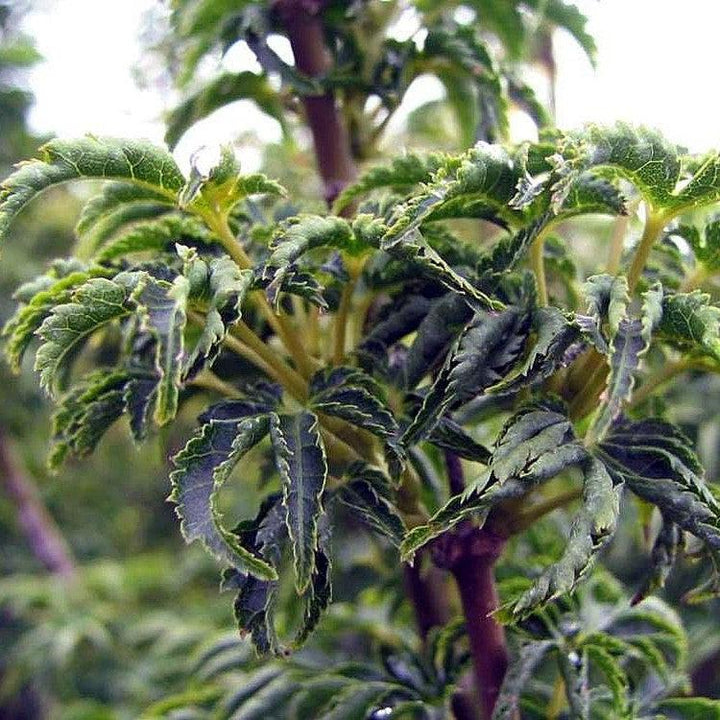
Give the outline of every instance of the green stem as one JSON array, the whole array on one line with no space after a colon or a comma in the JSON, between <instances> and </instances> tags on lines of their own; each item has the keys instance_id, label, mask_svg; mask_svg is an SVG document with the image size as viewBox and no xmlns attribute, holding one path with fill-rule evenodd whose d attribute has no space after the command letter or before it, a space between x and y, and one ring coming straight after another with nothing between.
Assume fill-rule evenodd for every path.
<instances>
[{"instance_id":1,"label":"green stem","mask_svg":"<svg viewBox=\"0 0 720 720\"><path fill-rule=\"evenodd\" d=\"M268 323L287 349L301 374L308 378L315 372L315 364L306 351L293 329L282 315L277 314L270 305L266 297L261 291L252 293L252 297ZM215 215L205 215L204 218L209 227L213 230L230 256L241 269L252 269L253 263L244 250L234 235L225 217L219 217Z\"/></svg>"},{"instance_id":2,"label":"green stem","mask_svg":"<svg viewBox=\"0 0 720 720\"><path fill-rule=\"evenodd\" d=\"M544 242L545 234L543 231L535 240L532 244L530 250L530 263L535 276L538 292L538 305L543 306L548 306L548 296L545 269L544 260Z\"/></svg>"},{"instance_id":3,"label":"green stem","mask_svg":"<svg viewBox=\"0 0 720 720\"><path fill-rule=\"evenodd\" d=\"M213 391L228 397L236 397L240 395L239 390L229 383L225 382L211 371L206 369L201 372L191 380L189 384L208 390Z\"/></svg>"},{"instance_id":4,"label":"green stem","mask_svg":"<svg viewBox=\"0 0 720 720\"><path fill-rule=\"evenodd\" d=\"M628 405L629 409L640 404L650 397L658 388L673 378L682 373L693 368L693 362L686 359L668 363L661 368L656 372L649 376L636 392L635 391Z\"/></svg>"},{"instance_id":5,"label":"green stem","mask_svg":"<svg viewBox=\"0 0 720 720\"><path fill-rule=\"evenodd\" d=\"M556 495L531 505L525 510L519 513L514 517L510 521L509 533L512 535L521 533L541 518L559 508L564 507L570 503L582 497L582 488L571 488Z\"/></svg>"},{"instance_id":6,"label":"green stem","mask_svg":"<svg viewBox=\"0 0 720 720\"><path fill-rule=\"evenodd\" d=\"M280 359L277 353L270 348L244 323L240 321L231 328L230 335L226 337L226 343L230 337L238 340L255 353L271 371L277 380L282 383L294 397L301 402L306 402L308 395L307 383L304 378Z\"/></svg>"},{"instance_id":7,"label":"green stem","mask_svg":"<svg viewBox=\"0 0 720 720\"><path fill-rule=\"evenodd\" d=\"M607 272L612 275L616 275L620 269L625 237L629 223L629 215L618 216L613 225L607 264Z\"/></svg>"},{"instance_id":8,"label":"green stem","mask_svg":"<svg viewBox=\"0 0 720 720\"><path fill-rule=\"evenodd\" d=\"M667 219L663 213L654 213L649 205L646 207L647 217L643 233L634 255L627 277L629 292L633 292L641 276L644 269L651 250L665 226Z\"/></svg>"},{"instance_id":9,"label":"green stem","mask_svg":"<svg viewBox=\"0 0 720 720\"><path fill-rule=\"evenodd\" d=\"M350 277L343 289L337 313L334 320L333 333L333 364L337 366L343 363L345 356L345 348L348 320L352 306L352 301L357 282L362 271L363 262L356 259L349 258L346 263Z\"/></svg>"}]
</instances>

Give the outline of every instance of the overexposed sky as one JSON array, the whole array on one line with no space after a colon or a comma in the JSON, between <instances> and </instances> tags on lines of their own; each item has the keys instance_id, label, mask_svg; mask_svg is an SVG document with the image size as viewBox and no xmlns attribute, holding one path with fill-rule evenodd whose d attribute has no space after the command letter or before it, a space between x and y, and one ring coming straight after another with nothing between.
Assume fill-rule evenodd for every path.
<instances>
[{"instance_id":1,"label":"overexposed sky","mask_svg":"<svg viewBox=\"0 0 720 720\"><path fill-rule=\"evenodd\" d=\"M560 35L555 39L559 71L557 91L557 119L559 127L570 128L591 120L606 122L621 119L660 128L669 138L696 152L720 146L719 100L714 78L717 59L720 4L717 0L684 0L682 4L669 0L578 0L578 4L588 16L599 50L597 67L594 71L572 39ZM29 17L26 30L34 37L45 62L34 71L30 80L37 100L30 119L35 130L69 137L88 133L149 138L160 143L163 135L162 111L173 102L154 91L138 89L133 77L133 65L143 58L138 37L144 15L161 0L44 0L43 9ZM231 124L221 116L207 121L186 137L176 153L182 165L197 146L229 141L237 135L237 114ZM260 126L261 136L273 137L277 130L258 113L250 111L241 114L249 129Z\"/></svg>"}]
</instances>

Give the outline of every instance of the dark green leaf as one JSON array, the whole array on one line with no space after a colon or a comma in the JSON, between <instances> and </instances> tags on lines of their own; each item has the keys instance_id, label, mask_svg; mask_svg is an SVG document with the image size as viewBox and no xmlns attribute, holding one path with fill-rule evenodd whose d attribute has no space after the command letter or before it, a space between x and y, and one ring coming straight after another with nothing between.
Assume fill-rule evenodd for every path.
<instances>
[{"instance_id":1,"label":"dark green leaf","mask_svg":"<svg viewBox=\"0 0 720 720\"><path fill-rule=\"evenodd\" d=\"M274 580L277 576L275 570L262 559L239 544L235 536L222 526L216 506L218 491L239 460L268 433L270 422L267 411L258 415L258 406L241 401L230 401L211 407L201 418L204 424L183 450L172 459L176 468L171 475L173 491L170 497L178 505L177 511L182 521L183 534L188 542L199 539L220 559L262 580Z\"/></svg>"},{"instance_id":2,"label":"dark green leaf","mask_svg":"<svg viewBox=\"0 0 720 720\"><path fill-rule=\"evenodd\" d=\"M287 510L287 525L292 545L297 588L300 593L306 590L316 569L316 552L318 548L318 521L322 513L321 498L327 475L327 466L324 448L319 432L317 417L312 413L304 410L292 415L272 415L271 434L277 467L283 482L284 499Z\"/></svg>"},{"instance_id":3,"label":"dark green leaf","mask_svg":"<svg viewBox=\"0 0 720 720\"><path fill-rule=\"evenodd\" d=\"M700 465L689 441L674 425L661 420L648 419L635 422L626 422L616 426L596 448L597 453L617 480L625 482L630 490L646 501L658 507L666 519L700 538L716 553L720 548L720 505L705 484Z\"/></svg>"},{"instance_id":4,"label":"dark green leaf","mask_svg":"<svg viewBox=\"0 0 720 720\"><path fill-rule=\"evenodd\" d=\"M553 477L567 467L581 463L587 458L587 453L579 443L575 442L571 424L564 413L555 408L529 406L512 417L499 437L488 468L460 495L454 497L430 519L426 525L414 528L408 532L401 547L402 556L407 561L424 545L470 516L477 516L483 521L492 507L499 502L524 495L540 483Z\"/></svg>"},{"instance_id":5,"label":"dark green leaf","mask_svg":"<svg viewBox=\"0 0 720 720\"><path fill-rule=\"evenodd\" d=\"M338 496L341 502L351 509L353 513L374 530L388 538L395 546L399 547L405 534L405 528L403 520L396 512L392 504L387 497L387 482L381 472L362 463L355 463L347 471L348 482L340 491Z\"/></svg>"},{"instance_id":6,"label":"dark green leaf","mask_svg":"<svg viewBox=\"0 0 720 720\"><path fill-rule=\"evenodd\" d=\"M137 305L143 331L149 332L155 342L155 366L159 376L154 413L154 418L158 425L164 425L175 417L177 410L184 349L184 333L186 322L186 303L190 284L184 277L178 277L172 284L148 277L139 291L134 294L133 298Z\"/></svg>"},{"instance_id":7,"label":"dark green leaf","mask_svg":"<svg viewBox=\"0 0 720 720\"><path fill-rule=\"evenodd\" d=\"M390 438L396 435L398 428L396 420L381 398L371 378L358 369L346 367L325 371L321 371L313 377L311 389L312 395L310 401L312 406L316 411L341 418L382 438Z\"/></svg>"}]
</instances>

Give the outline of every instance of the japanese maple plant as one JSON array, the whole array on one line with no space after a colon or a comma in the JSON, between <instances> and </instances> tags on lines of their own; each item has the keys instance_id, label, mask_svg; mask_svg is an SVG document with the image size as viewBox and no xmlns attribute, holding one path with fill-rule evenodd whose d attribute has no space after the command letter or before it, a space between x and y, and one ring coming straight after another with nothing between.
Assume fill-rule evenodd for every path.
<instances>
[{"instance_id":1,"label":"japanese maple plant","mask_svg":"<svg viewBox=\"0 0 720 720\"><path fill-rule=\"evenodd\" d=\"M215 167L181 172L168 150L140 141L96 137L51 141L3 182L0 194L0 235L29 201L58 182L105 181L78 219L76 253L17 291L18 310L6 327L6 355L16 368L32 346L40 382L57 404L49 463L56 469L70 456L90 453L110 426L124 417L136 441L203 408L191 437L172 459L172 495L184 537L202 542L224 567L222 587L235 591L234 616L256 649L243 684L190 702L237 718L531 718L720 717L715 701L692 696L682 602L708 602L718 588L720 507L695 451L692 423L679 430L667 395L677 378L709 377L720 368L719 309L705 291L720 268L720 154L690 155L652 130L620 124L565 132L551 127L549 113L522 78L531 64L553 75L550 32L564 27L590 55L595 50L578 10L563 0L359 2L176 0L167 50L187 97L170 118L168 140L173 145L191 124L235 99L250 98L292 138L303 123L309 128L323 196L313 199L306 184L296 192L261 174L242 174L242 150L224 149ZM405 153L382 161L383 137L410 84L421 75L435 75L447 94L413 114L417 126L424 116L444 149ZM383 572L355 577L351 615L333 614L331 581L355 546L369 546ZM252 49L263 71L226 72L201 84L200 62L239 43ZM617 534L620 551L641 534L642 567L632 578L615 576L605 550ZM510 143L507 115L520 110L536 120L539 141ZM683 599L660 595L672 566L692 560ZM231 518L232 497L255 497L253 516ZM288 39L294 62L277 54L277 36ZM407 40L397 34L402 21L418 26ZM415 629L403 624L403 608L413 608Z\"/></svg>"}]
</instances>

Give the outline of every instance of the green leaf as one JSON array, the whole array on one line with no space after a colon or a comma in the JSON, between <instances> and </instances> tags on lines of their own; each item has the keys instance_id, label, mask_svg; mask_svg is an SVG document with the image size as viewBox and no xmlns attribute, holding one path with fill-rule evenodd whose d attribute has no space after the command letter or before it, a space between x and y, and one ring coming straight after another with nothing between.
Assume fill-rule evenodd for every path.
<instances>
[{"instance_id":1,"label":"green leaf","mask_svg":"<svg viewBox=\"0 0 720 720\"><path fill-rule=\"evenodd\" d=\"M585 52L594 67L597 50L594 37L587 32L587 17L573 4L569 4L561 0L548 0L544 2L540 0L523 0L523 4L534 9L540 10L545 20L551 23L556 27L565 29Z\"/></svg>"},{"instance_id":2,"label":"green leaf","mask_svg":"<svg viewBox=\"0 0 720 720\"><path fill-rule=\"evenodd\" d=\"M588 313L596 319L600 329L606 323L609 329L609 337L612 338L618 330L621 322L626 316L629 303L627 279L622 276L615 277L603 274L589 277L586 282L583 289L588 301Z\"/></svg>"},{"instance_id":3,"label":"green leaf","mask_svg":"<svg viewBox=\"0 0 720 720\"><path fill-rule=\"evenodd\" d=\"M488 254L479 260L476 270L478 275L483 281L483 286L490 290L495 290L498 283L498 278L514 268L527 252L532 244L546 229L551 219L550 215L546 213L530 224L512 235L501 239Z\"/></svg>"},{"instance_id":4,"label":"green leaf","mask_svg":"<svg viewBox=\"0 0 720 720\"><path fill-rule=\"evenodd\" d=\"M190 283L181 275L172 284L149 277L133 298L136 302L141 322L141 330L149 333L155 341L155 366L159 376L154 415L155 422L161 426L171 421L176 416L182 372L182 364L184 349L184 331L186 323L186 305Z\"/></svg>"},{"instance_id":5,"label":"green leaf","mask_svg":"<svg viewBox=\"0 0 720 720\"><path fill-rule=\"evenodd\" d=\"M195 218L174 214L166 214L159 218L133 225L124 232L119 232L99 248L95 255L95 259L102 264L136 253L144 253L151 252L156 255L166 252L172 252L175 243L185 243L191 241L196 243L207 244L210 240L210 235L206 227Z\"/></svg>"},{"instance_id":6,"label":"green leaf","mask_svg":"<svg viewBox=\"0 0 720 720\"><path fill-rule=\"evenodd\" d=\"M338 693L348 686L351 681L341 676L330 674L322 674L303 683L303 689L295 695L288 708L289 717L298 719L318 717L320 712L327 707Z\"/></svg>"},{"instance_id":7,"label":"green leaf","mask_svg":"<svg viewBox=\"0 0 720 720\"><path fill-rule=\"evenodd\" d=\"M490 451L476 441L457 423L446 416L440 419L427 436L427 442L457 455L462 458L487 465L491 457Z\"/></svg>"},{"instance_id":8,"label":"green leaf","mask_svg":"<svg viewBox=\"0 0 720 720\"><path fill-rule=\"evenodd\" d=\"M641 586L633 597L632 603L636 604L658 589L663 587L671 569L684 548L684 536L680 528L673 522L663 517L661 527L653 544L650 557L650 568Z\"/></svg>"},{"instance_id":9,"label":"green leaf","mask_svg":"<svg viewBox=\"0 0 720 720\"><path fill-rule=\"evenodd\" d=\"M174 489L170 497L177 505L177 512L182 521L182 533L188 543L198 538L219 559L261 580L275 580L277 575L274 569L258 556L238 543L236 537L223 527L216 505L219 490L239 460L268 433L270 422L268 412L270 408L242 401L228 401L211 407L200 419L203 425L195 435L173 459L175 468L170 477Z\"/></svg>"},{"instance_id":10,"label":"green leaf","mask_svg":"<svg viewBox=\"0 0 720 720\"><path fill-rule=\"evenodd\" d=\"M571 424L564 413L552 406L528 406L512 417L499 437L488 468L461 494L453 497L423 526L415 527L408 532L401 547L401 555L406 562L424 545L453 527L467 517L476 516L483 522L491 508L497 503L524 495L540 483L553 477L566 468L586 460L588 452L575 440Z\"/></svg>"},{"instance_id":11,"label":"green leaf","mask_svg":"<svg viewBox=\"0 0 720 720\"><path fill-rule=\"evenodd\" d=\"M111 228L113 233L117 226L117 222L107 222L119 213L121 217L135 217L137 213L127 211L139 208L143 217L147 213L168 211L176 207L176 203L172 201L161 191L142 185L135 185L125 182L106 182L99 194L94 196L84 205L75 229L76 235L83 240L83 246L94 248L107 236Z\"/></svg>"},{"instance_id":12,"label":"green leaf","mask_svg":"<svg viewBox=\"0 0 720 720\"><path fill-rule=\"evenodd\" d=\"M608 177L622 177L633 183L654 209L666 208L674 202L674 191L680 176L680 159L676 148L655 131L644 128L636 128L621 122L611 126L588 125L584 130L566 135L561 142L558 156L554 158L556 179L552 187L554 209L561 206L572 186L585 171L590 170Z\"/></svg>"},{"instance_id":13,"label":"green leaf","mask_svg":"<svg viewBox=\"0 0 720 720\"><path fill-rule=\"evenodd\" d=\"M550 306L533 309L531 320L531 331L534 343L521 364L507 377L491 388L491 392L507 392L517 390L542 381L555 372L558 368L563 366L566 351L580 339L580 329L577 323L558 308Z\"/></svg>"},{"instance_id":14,"label":"green leaf","mask_svg":"<svg viewBox=\"0 0 720 720\"><path fill-rule=\"evenodd\" d=\"M79 458L90 454L106 431L125 411L125 398L124 391L130 375L122 371L109 372L105 370L101 370L84 379L69 391L60 401L57 409L53 416L53 444L48 462L51 469L57 469L71 451Z\"/></svg>"},{"instance_id":15,"label":"green leaf","mask_svg":"<svg viewBox=\"0 0 720 720\"><path fill-rule=\"evenodd\" d=\"M264 274L269 281L268 292L273 300L277 299L278 291L287 275L292 271L301 256L315 248L326 247L342 250L355 254L364 249L362 245L357 243L350 224L342 218L331 216L302 215L290 219L280 226L271 243L271 253L265 265Z\"/></svg>"},{"instance_id":16,"label":"green leaf","mask_svg":"<svg viewBox=\"0 0 720 720\"><path fill-rule=\"evenodd\" d=\"M543 572L533 585L515 604L513 611L515 615L525 615L542 605L573 590L578 581L586 574L594 558L614 532L619 514L619 502L620 486L615 484L611 476L601 462L591 458L583 467L584 475L582 505L572 524L565 551L560 559Z\"/></svg>"},{"instance_id":17,"label":"green leaf","mask_svg":"<svg viewBox=\"0 0 720 720\"><path fill-rule=\"evenodd\" d=\"M89 335L110 322L128 315L130 311L127 305L129 294L128 288L116 281L103 278L93 278L73 290L70 302L54 306L50 314L45 318L37 332L42 342L36 354L35 368L40 374L41 385L52 392L56 392L60 384L62 366L71 359L79 344L87 339Z\"/></svg>"},{"instance_id":18,"label":"green leaf","mask_svg":"<svg viewBox=\"0 0 720 720\"><path fill-rule=\"evenodd\" d=\"M234 605L235 617L242 635L249 634L256 652L262 655L269 653L281 656L284 652L279 641L275 624L275 614L278 597L278 581L258 578L233 568L224 570L221 590L236 589L237 593ZM242 521L233 531L235 542L274 566L279 566L282 559L282 545L286 537L285 514L280 495L274 494L264 499L255 518ZM232 404L227 404L227 410L232 413ZM234 695L238 702L241 697Z\"/></svg>"},{"instance_id":19,"label":"green leaf","mask_svg":"<svg viewBox=\"0 0 720 720\"><path fill-rule=\"evenodd\" d=\"M682 225L672 234L676 234L685 239L691 246L696 258L708 272L717 272L720 268L720 217L714 216L700 229L693 225Z\"/></svg>"},{"instance_id":20,"label":"green leaf","mask_svg":"<svg viewBox=\"0 0 720 720\"><path fill-rule=\"evenodd\" d=\"M243 304L254 282L254 274L252 270L241 270L230 257L222 257L213 260L202 269L207 273L202 286L207 285L207 293L209 297L209 305L202 332L193 349L184 362L183 377L187 379L194 376L204 367L211 367L219 352L221 344L227 334L229 327L241 318Z\"/></svg>"},{"instance_id":21,"label":"green leaf","mask_svg":"<svg viewBox=\"0 0 720 720\"><path fill-rule=\"evenodd\" d=\"M618 481L624 481L630 490L644 500L658 507L665 518L703 540L714 553L720 550L720 505L705 484L699 462L688 439L672 424L656 419L647 419L635 422L626 422L616 426L597 447L595 451Z\"/></svg>"},{"instance_id":22,"label":"green leaf","mask_svg":"<svg viewBox=\"0 0 720 720\"><path fill-rule=\"evenodd\" d=\"M440 373L428 392L418 413L405 431L402 440L407 445L423 437L445 413L452 406L461 404L499 382L520 356L526 335L527 317L516 308L510 307L500 313L478 313L472 323L466 327L456 342L455 348L449 355Z\"/></svg>"},{"instance_id":23,"label":"green leaf","mask_svg":"<svg viewBox=\"0 0 720 720\"><path fill-rule=\"evenodd\" d=\"M72 301L73 292L93 277L108 274L104 269L79 267L65 275L58 275L53 271L36 279L31 287L28 283L16 292L15 297L25 302L8 321L3 329L3 335L8 336L8 341L5 347L6 356L15 371L19 371L21 361L30 343L45 319L50 316L55 306L67 304ZM24 296L25 292L29 293L30 297Z\"/></svg>"},{"instance_id":24,"label":"green leaf","mask_svg":"<svg viewBox=\"0 0 720 720\"><path fill-rule=\"evenodd\" d=\"M398 433L398 425L393 415L379 395L379 389L371 378L360 370L352 367L341 367L317 372L311 380L311 395L310 402L313 409L319 412L341 418L377 436L384 438L392 438Z\"/></svg>"},{"instance_id":25,"label":"green leaf","mask_svg":"<svg viewBox=\"0 0 720 720\"><path fill-rule=\"evenodd\" d=\"M520 703L522 694L536 669L545 658L548 652L554 647L554 643L550 641L533 641L523 643L514 657L505 675L491 720L513 720L520 716Z\"/></svg>"},{"instance_id":26,"label":"green leaf","mask_svg":"<svg viewBox=\"0 0 720 720\"><path fill-rule=\"evenodd\" d=\"M388 497L387 480L380 471L361 462L357 462L351 465L346 473L348 481L339 492L338 497L343 504L350 508L357 517L375 531L389 539L392 544L399 548L406 531L403 520L396 512Z\"/></svg>"},{"instance_id":27,"label":"green leaf","mask_svg":"<svg viewBox=\"0 0 720 720\"><path fill-rule=\"evenodd\" d=\"M448 162L447 155L440 153L428 153L423 155L409 154L394 158L389 163L372 168L367 171L355 182L347 186L338 197L333 208L334 213L338 213L364 195L376 190L385 189L401 192L410 190L416 186L430 181L435 173Z\"/></svg>"},{"instance_id":28,"label":"green leaf","mask_svg":"<svg viewBox=\"0 0 720 720\"><path fill-rule=\"evenodd\" d=\"M453 340L473 316L473 311L463 297L450 291L434 301L418 327L412 343L409 348L402 369L402 386L408 390L414 388L422 379L429 372L444 358Z\"/></svg>"},{"instance_id":29,"label":"green leaf","mask_svg":"<svg viewBox=\"0 0 720 720\"><path fill-rule=\"evenodd\" d=\"M302 624L295 638L296 643L301 644L308 638L317 625L322 614L329 606L332 593L330 573L331 568L328 556L321 550L317 550L315 554L315 569L311 581L303 595L304 610Z\"/></svg>"},{"instance_id":30,"label":"green leaf","mask_svg":"<svg viewBox=\"0 0 720 720\"><path fill-rule=\"evenodd\" d=\"M688 210L717 202L720 198L720 154L713 152L708 154L704 160L695 171L690 179L673 199L668 208L673 215L677 215Z\"/></svg>"},{"instance_id":31,"label":"green leaf","mask_svg":"<svg viewBox=\"0 0 720 720\"><path fill-rule=\"evenodd\" d=\"M292 415L281 415L273 414L270 429L277 467L283 482L283 489L287 514L287 524L293 550L297 591L302 592L306 590L316 569L316 552L318 548L318 522L322 512L321 498L327 475L327 466L324 447L319 433L317 417L311 412L304 410Z\"/></svg>"},{"instance_id":32,"label":"green leaf","mask_svg":"<svg viewBox=\"0 0 720 720\"><path fill-rule=\"evenodd\" d=\"M260 110L285 126L285 110L280 96L269 84L266 76L246 71L237 73L224 73L213 79L180 103L168 116L165 140L171 148L175 147L182 136L193 124L210 115L215 111L239 100L249 100L254 102Z\"/></svg>"},{"instance_id":33,"label":"green leaf","mask_svg":"<svg viewBox=\"0 0 720 720\"><path fill-rule=\"evenodd\" d=\"M687 352L693 352L708 356L720 362L720 308L711 304L709 295L697 290L690 293L667 294L662 300L662 316L658 324L656 334L657 338L675 347Z\"/></svg>"},{"instance_id":34,"label":"green leaf","mask_svg":"<svg viewBox=\"0 0 720 720\"><path fill-rule=\"evenodd\" d=\"M238 203L250 195L265 194L281 196L285 194L285 188L261 174L242 175L232 147L223 145L219 161L209 172L203 173L193 161L189 179L181 190L178 201L182 208L192 210L203 216L214 216L220 213L227 216Z\"/></svg>"},{"instance_id":35,"label":"green leaf","mask_svg":"<svg viewBox=\"0 0 720 720\"><path fill-rule=\"evenodd\" d=\"M520 175L519 171L510 155L501 147L480 142L457 161L449 163L445 172L438 172L435 180L427 186L424 191L399 207L383 241L383 248L387 250L411 240L422 224L428 221L456 217L482 217L499 218L510 223L515 222L522 217L520 213L512 209L509 204L515 194Z\"/></svg>"},{"instance_id":36,"label":"green leaf","mask_svg":"<svg viewBox=\"0 0 720 720\"><path fill-rule=\"evenodd\" d=\"M630 399L641 357L647 349L647 344L643 337L643 328L640 320L624 318L613 338L610 348L610 372L600 405L587 434L588 443L602 439L619 416L625 403Z\"/></svg>"},{"instance_id":37,"label":"green leaf","mask_svg":"<svg viewBox=\"0 0 720 720\"><path fill-rule=\"evenodd\" d=\"M618 719L626 719L635 717L630 708L627 697L630 685L629 678L618 660L604 648L593 644L584 644L584 648L591 666L598 670L604 676L607 686L611 692L613 700L613 711Z\"/></svg>"},{"instance_id":38,"label":"green leaf","mask_svg":"<svg viewBox=\"0 0 720 720\"><path fill-rule=\"evenodd\" d=\"M461 99L457 89L457 71L462 71L473 90L470 100L478 112L469 114L463 107L456 107L461 130L462 143L466 146L478 140L494 142L506 135L508 130L507 107L507 98L492 57L474 24L460 25L453 23L446 23L441 26L430 27L424 46L424 54L431 59L442 59L443 63L449 63L454 72L450 75L441 71L437 76L448 85L448 95L453 99Z\"/></svg>"},{"instance_id":39,"label":"green leaf","mask_svg":"<svg viewBox=\"0 0 720 720\"><path fill-rule=\"evenodd\" d=\"M559 664L565 687L565 693L570 711L570 716L575 720L590 720L591 704L588 677L588 659L586 653L579 653L574 650L558 653Z\"/></svg>"},{"instance_id":40,"label":"green leaf","mask_svg":"<svg viewBox=\"0 0 720 720\"><path fill-rule=\"evenodd\" d=\"M701 697L695 698L672 698L663 700L656 705L656 710L664 714L662 716L668 720L720 720L720 701Z\"/></svg>"},{"instance_id":41,"label":"green leaf","mask_svg":"<svg viewBox=\"0 0 720 720\"><path fill-rule=\"evenodd\" d=\"M23 163L0 187L0 238L4 237L15 215L40 192L56 184L76 179L121 179L159 192L174 202L185 181L175 162L167 152L143 141L88 137L72 141L53 140L39 149L40 159Z\"/></svg>"},{"instance_id":42,"label":"green leaf","mask_svg":"<svg viewBox=\"0 0 720 720\"><path fill-rule=\"evenodd\" d=\"M273 679L255 692L239 707L229 716L236 720L266 720L273 717L282 717L281 713L292 696L296 692L303 686L300 680L293 677L292 673L286 671L278 677Z\"/></svg>"}]
</instances>

